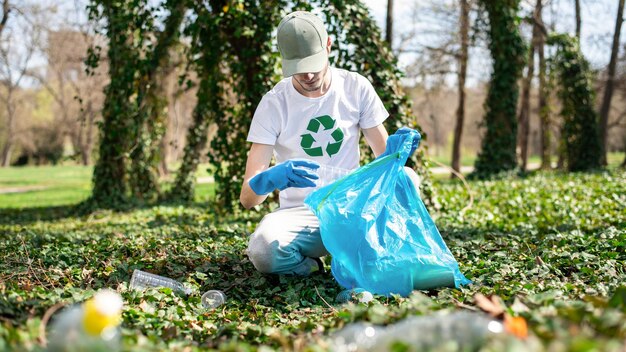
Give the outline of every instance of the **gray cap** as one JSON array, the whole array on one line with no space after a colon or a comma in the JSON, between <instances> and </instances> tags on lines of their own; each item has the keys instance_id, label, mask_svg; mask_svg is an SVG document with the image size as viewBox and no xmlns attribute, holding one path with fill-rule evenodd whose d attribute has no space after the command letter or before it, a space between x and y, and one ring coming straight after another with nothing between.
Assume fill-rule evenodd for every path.
<instances>
[{"instance_id":1,"label":"gray cap","mask_svg":"<svg viewBox=\"0 0 626 352\"><path fill-rule=\"evenodd\" d=\"M284 17L278 27L277 35L278 45L282 58L282 66L283 76L288 77L300 73L318 72L323 70L326 65L328 58L326 48L328 37L324 24L321 19L309 12L303 11L296 11Z\"/></svg>"}]
</instances>

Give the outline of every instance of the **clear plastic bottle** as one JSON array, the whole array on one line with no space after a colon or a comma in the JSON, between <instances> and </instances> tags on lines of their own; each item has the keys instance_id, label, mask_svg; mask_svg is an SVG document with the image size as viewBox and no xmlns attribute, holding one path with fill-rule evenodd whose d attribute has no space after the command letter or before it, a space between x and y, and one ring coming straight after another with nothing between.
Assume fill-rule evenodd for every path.
<instances>
[{"instance_id":1,"label":"clear plastic bottle","mask_svg":"<svg viewBox=\"0 0 626 352\"><path fill-rule=\"evenodd\" d=\"M63 310L51 325L47 350L56 352L61 351L121 351L120 334L121 313L123 304L121 296L115 291L105 289L98 292L90 299L82 304L73 306Z\"/></svg>"},{"instance_id":2,"label":"clear plastic bottle","mask_svg":"<svg viewBox=\"0 0 626 352\"><path fill-rule=\"evenodd\" d=\"M336 297L335 301L338 303L345 303L351 301L357 303L357 302L362 303L367 303L373 299L372 293L361 288L355 288L353 289L347 289L340 292Z\"/></svg>"},{"instance_id":3,"label":"clear plastic bottle","mask_svg":"<svg viewBox=\"0 0 626 352\"><path fill-rule=\"evenodd\" d=\"M330 184L352 172L353 170L335 167L321 164L319 168L314 171L319 175L319 179L315 180L316 188L320 188Z\"/></svg>"},{"instance_id":4,"label":"clear plastic bottle","mask_svg":"<svg viewBox=\"0 0 626 352\"><path fill-rule=\"evenodd\" d=\"M129 288L139 290L141 290L152 287L166 287L170 288L175 291L188 295L192 293L190 289L183 286L183 284L175 280L165 277L150 273L135 269L132 276L130 283Z\"/></svg>"},{"instance_id":5,"label":"clear plastic bottle","mask_svg":"<svg viewBox=\"0 0 626 352\"><path fill-rule=\"evenodd\" d=\"M203 307L208 309L212 309L218 307L226 302L226 296L224 292L219 290L209 290L202 295L201 300Z\"/></svg>"},{"instance_id":6,"label":"clear plastic bottle","mask_svg":"<svg viewBox=\"0 0 626 352\"><path fill-rule=\"evenodd\" d=\"M354 323L347 326L332 336L331 345L331 350L337 352L355 352L364 351L385 352L391 350L391 345L399 343L409 346L416 351L426 351L435 350L439 351L476 350L486 342L490 337L504 334L504 326L501 322L481 313L467 312L457 312L449 314L437 314L426 316L416 316L407 318L397 323L387 326L379 326L366 323Z\"/></svg>"}]
</instances>

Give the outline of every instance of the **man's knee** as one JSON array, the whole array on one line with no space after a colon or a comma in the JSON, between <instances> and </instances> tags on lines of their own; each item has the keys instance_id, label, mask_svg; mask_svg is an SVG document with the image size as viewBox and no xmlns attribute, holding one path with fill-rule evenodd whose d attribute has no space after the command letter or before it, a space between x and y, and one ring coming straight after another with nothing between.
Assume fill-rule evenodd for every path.
<instances>
[{"instance_id":1,"label":"man's knee","mask_svg":"<svg viewBox=\"0 0 626 352\"><path fill-rule=\"evenodd\" d=\"M274 264L275 248L277 246L277 242L272 240L264 233L258 231L253 233L249 241L247 252L249 258L254 267L260 272L267 274L275 272Z\"/></svg>"}]
</instances>

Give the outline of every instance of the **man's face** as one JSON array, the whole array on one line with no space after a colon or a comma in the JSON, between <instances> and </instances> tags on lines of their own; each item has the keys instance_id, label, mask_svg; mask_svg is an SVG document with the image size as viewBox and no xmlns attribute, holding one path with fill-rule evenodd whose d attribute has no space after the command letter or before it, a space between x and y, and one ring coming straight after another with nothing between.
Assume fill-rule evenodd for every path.
<instances>
[{"instance_id":1,"label":"man's face","mask_svg":"<svg viewBox=\"0 0 626 352\"><path fill-rule=\"evenodd\" d=\"M328 69L328 63L325 68L321 71L312 73L305 73L297 74L293 75L293 77L303 90L308 92L312 92L319 91L323 84L326 73Z\"/></svg>"}]
</instances>

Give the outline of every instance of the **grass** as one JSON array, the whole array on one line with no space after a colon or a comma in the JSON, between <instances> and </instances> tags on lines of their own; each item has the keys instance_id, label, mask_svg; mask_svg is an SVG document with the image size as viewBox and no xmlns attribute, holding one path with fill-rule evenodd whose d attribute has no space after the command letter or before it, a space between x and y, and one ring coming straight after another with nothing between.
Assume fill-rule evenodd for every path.
<instances>
[{"instance_id":1,"label":"grass","mask_svg":"<svg viewBox=\"0 0 626 352\"><path fill-rule=\"evenodd\" d=\"M376 296L369 304L338 304L333 301L340 289L329 274L306 278L270 278L255 271L245 254L246 242L263 213L250 211L223 216L203 204L156 206L119 213L101 210L90 214L73 214L70 207L0 209L0 309L0 350L41 350L40 329L45 312L57 303L70 304L83 301L98 289L108 287L119 291L124 299L122 341L124 350L321 351L329 350L328 342L337 331L356 320L388 325L411 316L471 309L478 310L474 294L497 295L511 314L526 318L532 335L524 341L505 336L481 342L479 350L624 351L626 343L626 171L612 168L608 171L584 174L567 174L559 172L535 172L523 178L511 177L499 180L469 182L469 191L459 181L434 181L439 205L430 210L444 239L466 276L475 283L464 288L417 291L405 298ZM133 269L143 269L179 280L195 292L186 298L163 288L141 292L127 290ZM20 168L11 177L1 174L2 184L36 184L47 181L52 173ZM215 310L202 309L200 295L211 288L226 291L227 303ZM456 350L455 342L449 340L445 350ZM415 346L403 349L399 346L396 350L426 350ZM468 205L472 193L473 206L462 212Z\"/></svg>"},{"instance_id":2,"label":"grass","mask_svg":"<svg viewBox=\"0 0 626 352\"><path fill-rule=\"evenodd\" d=\"M0 168L0 208L22 208L66 206L79 203L90 196L92 186L91 181L92 167L72 165L62 166L35 166ZM196 185L196 202L206 202L214 193L214 188L212 183L201 183ZM204 177L208 176L206 165L201 165L196 173L196 177ZM13 190L19 192L2 193L8 190Z\"/></svg>"},{"instance_id":3,"label":"grass","mask_svg":"<svg viewBox=\"0 0 626 352\"><path fill-rule=\"evenodd\" d=\"M615 152L607 154L607 161L609 166L612 167L622 164L621 163L624 159L624 152ZM475 162L476 158L476 153L464 153L461 159L461 166L473 166ZM448 152L448 154L435 155L431 155L430 158L435 161L441 164L447 165L451 165L451 157ZM538 155L531 155L528 160L528 165L538 165L542 162ZM553 158L552 162L556 164L556 159Z\"/></svg>"},{"instance_id":4,"label":"grass","mask_svg":"<svg viewBox=\"0 0 626 352\"><path fill-rule=\"evenodd\" d=\"M40 206L57 206L77 203L87 198L91 191L91 167L77 166L45 166L39 167L30 166L0 169L0 190L11 188L24 189L26 192L10 193L0 193L0 208L24 208Z\"/></svg>"}]
</instances>

